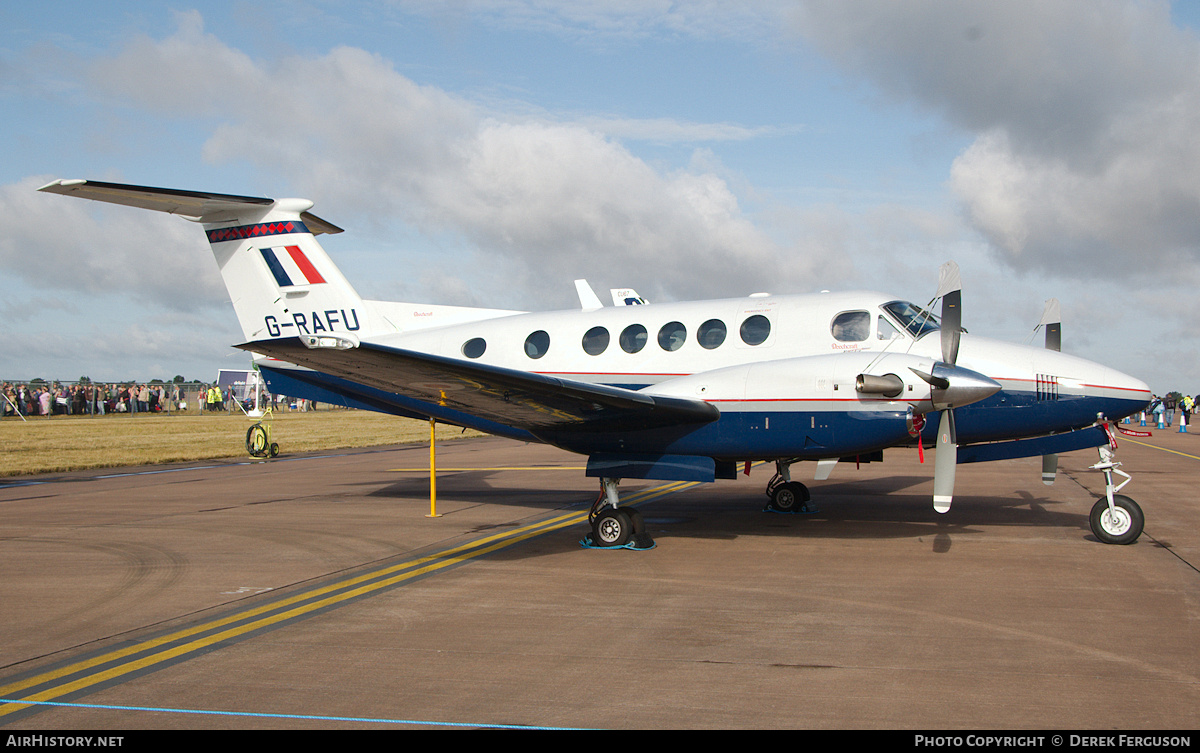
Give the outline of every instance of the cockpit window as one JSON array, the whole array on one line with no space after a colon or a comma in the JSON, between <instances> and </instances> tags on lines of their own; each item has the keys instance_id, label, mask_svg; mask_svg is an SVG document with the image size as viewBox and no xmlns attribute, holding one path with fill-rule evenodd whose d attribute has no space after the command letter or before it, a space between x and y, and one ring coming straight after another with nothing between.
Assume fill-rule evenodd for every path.
<instances>
[{"instance_id":1,"label":"cockpit window","mask_svg":"<svg viewBox=\"0 0 1200 753\"><path fill-rule=\"evenodd\" d=\"M881 315L878 318L877 339L883 341L891 340L902 337L900 333L890 320Z\"/></svg>"},{"instance_id":2,"label":"cockpit window","mask_svg":"<svg viewBox=\"0 0 1200 753\"><path fill-rule=\"evenodd\" d=\"M851 311L841 313L834 317L831 324L831 332L835 340L842 342L861 342L868 339L870 332L871 317L868 311Z\"/></svg>"},{"instance_id":3,"label":"cockpit window","mask_svg":"<svg viewBox=\"0 0 1200 753\"><path fill-rule=\"evenodd\" d=\"M881 307L900 324L902 328L918 339L927 333L940 330L940 321L937 316L930 311L920 308L912 303L904 301L893 301Z\"/></svg>"}]
</instances>

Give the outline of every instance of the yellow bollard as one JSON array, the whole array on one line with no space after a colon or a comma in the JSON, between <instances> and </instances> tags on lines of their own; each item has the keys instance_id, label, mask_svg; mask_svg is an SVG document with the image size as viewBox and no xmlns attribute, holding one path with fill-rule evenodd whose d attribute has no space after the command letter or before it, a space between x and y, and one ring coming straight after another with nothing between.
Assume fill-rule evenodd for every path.
<instances>
[{"instance_id":1,"label":"yellow bollard","mask_svg":"<svg viewBox=\"0 0 1200 753\"><path fill-rule=\"evenodd\" d=\"M441 516L436 513L436 461L435 438L435 419L431 418L430 421L430 512L426 517L436 518Z\"/></svg>"}]
</instances>

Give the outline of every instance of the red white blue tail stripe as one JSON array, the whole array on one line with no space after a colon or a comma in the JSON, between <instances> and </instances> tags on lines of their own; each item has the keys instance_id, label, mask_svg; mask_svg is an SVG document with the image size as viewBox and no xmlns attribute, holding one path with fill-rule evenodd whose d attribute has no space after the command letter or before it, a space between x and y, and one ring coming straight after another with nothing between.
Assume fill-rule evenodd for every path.
<instances>
[{"instance_id":1,"label":"red white blue tail stripe","mask_svg":"<svg viewBox=\"0 0 1200 753\"><path fill-rule=\"evenodd\" d=\"M284 247L260 248L261 254L280 288L302 285L326 283L326 281L299 246L286 246Z\"/></svg>"}]
</instances>

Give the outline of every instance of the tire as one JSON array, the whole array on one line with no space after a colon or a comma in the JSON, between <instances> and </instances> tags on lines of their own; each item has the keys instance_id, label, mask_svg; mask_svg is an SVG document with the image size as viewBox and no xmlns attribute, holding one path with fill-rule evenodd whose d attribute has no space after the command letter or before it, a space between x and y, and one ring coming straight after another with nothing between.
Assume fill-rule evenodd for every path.
<instances>
[{"instance_id":1,"label":"tire","mask_svg":"<svg viewBox=\"0 0 1200 753\"><path fill-rule=\"evenodd\" d=\"M771 493L771 507L775 510L781 512L792 512L803 510L810 497L809 491L804 484L792 481L781 484Z\"/></svg>"},{"instance_id":2,"label":"tire","mask_svg":"<svg viewBox=\"0 0 1200 753\"><path fill-rule=\"evenodd\" d=\"M271 443L269 449L269 457L273 458L278 456L279 452L279 445L276 443Z\"/></svg>"},{"instance_id":3,"label":"tire","mask_svg":"<svg viewBox=\"0 0 1200 753\"><path fill-rule=\"evenodd\" d=\"M600 513L596 518L593 524L594 541L598 546L611 547L625 546L633 534L633 523L631 517L623 510L610 508Z\"/></svg>"},{"instance_id":4,"label":"tire","mask_svg":"<svg viewBox=\"0 0 1200 753\"><path fill-rule=\"evenodd\" d=\"M267 437L265 429L260 423L256 423L248 429L246 437L246 447L249 454L254 457L261 457L265 456L268 450L267 443Z\"/></svg>"},{"instance_id":5,"label":"tire","mask_svg":"<svg viewBox=\"0 0 1200 753\"><path fill-rule=\"evenodd\" d=\"M1110 514L1107 497L1100 497L1092 508L1089 518L1090 526L1093 533L1100 541L1109 544L1125 545L1134 543L1143 531L1144 523L1144 515L1137 503L1123 495L1114 495L1113 501L1116 515Z\"/></svg>"}]
</instances>

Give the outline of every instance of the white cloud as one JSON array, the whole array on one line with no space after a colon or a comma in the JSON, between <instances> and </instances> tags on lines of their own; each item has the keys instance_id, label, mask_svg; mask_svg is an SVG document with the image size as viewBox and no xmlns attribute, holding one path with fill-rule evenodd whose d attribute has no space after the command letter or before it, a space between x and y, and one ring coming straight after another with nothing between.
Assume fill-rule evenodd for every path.
<instances>
[{"instance_id":1,"label":"white cloud","mask_svg":"<svg viewBox=\"0 0 1200 753\"><path fill-rule=\"evenodd\" d=\"M1167 3L1088 0L989 2L830 2L809 0L798 19L798 31L847 70L871 79L886 99L921 103L942 113L950 122L978 134L975 143L954 162L950 183L971 221L1015 268L1057 270L1064 275L1105 275L1173 270L1200 251L1200 143L1192 136L1200 127L1200 50L1195 36L1172 27Z\"/></svg>"},{"instance_id":2,"label":"white cloud","mask_svg":"<svg viewBox=\"0 0 1200 753\"><path fill-rule=\"evenodd\" d=\"M9 278L18 278L31 288L126 297L170 309L184 310L215 306L227 300L210 252L197 228L176 218L124 210L93 215L94 207L78 200L38 193L36 189L50 180L50 176L36 176L0 188L0 217L4 217L4 232L0 233L0 262Z\"/></svg>"},{"instance_id":3,"label":"white cloud","mask_svg":"<svg viewBox=\"0 0 1200 753\"><path fill-rule=\"evenodd\" d=\"M397 4L408 12L423 14L449 24L477 23L588 40L592 43L678 37L735 39L745 42L757 43L773 38L779 27L779 19L792 11L793 4L784 0L749 0L733 3L716 0L571 0L463 0L451 4L426 0L403 0Z\"/></svg>"},{"instance_id":4,"label":"white cloud","mask_svg":"<svg viewBox=\"0 0 1200 753\"><path fill-rule=\"evenodd\" d=\"M668 173L651 166L590 125L487 115L469 101L403 77L386 59L355 48L337 47L323 55L257 62L203 31L198 13L183 14L178 32L163 40L140 39L92 67L90 79L105 93L161 113L220 117L204 147L205 158L214 163L251 162L268 175L286 175L291 185L319 201L319 213L365 212L402 219L428 233L456 233L490 256L498 271L489 275L501 290L569 290L571 278L618 274L612 285L661 285L660 296L740 294L761 287L764 276L778 285L800 285L824 262L811 257L779 264L788 252L746 218L728 184L714 173L689 170ZM722 139L751 137L755 133L731 124L708 125L660 120L645 123L641 131ZM619 124L627 132L639 130L634 121Z\"/></svg>"}]
</instances>

